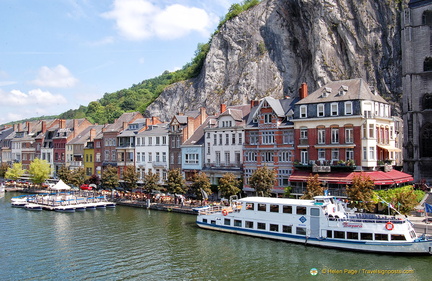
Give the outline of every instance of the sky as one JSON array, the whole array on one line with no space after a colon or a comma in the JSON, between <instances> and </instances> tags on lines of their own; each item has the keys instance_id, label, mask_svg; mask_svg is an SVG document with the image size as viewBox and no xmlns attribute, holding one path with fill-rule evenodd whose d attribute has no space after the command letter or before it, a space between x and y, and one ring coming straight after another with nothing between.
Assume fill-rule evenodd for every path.
<instances>
[{"instance_id":1,"label":"sky","mask_svg":"<svg viewBox=\"0 0 432 281\"><path fill-rule=\"evenodd\" d=\"M155 77L166 71L175 71L191 61L199 43L207 43L219 22L232 4L242 2L239 0L0 0L0 124L43 115L58 115L70 109L75 109L82 105L87 106L89 102L102 98L104 94L127 88L144 80Z\"/></svg>"}]
</instances>

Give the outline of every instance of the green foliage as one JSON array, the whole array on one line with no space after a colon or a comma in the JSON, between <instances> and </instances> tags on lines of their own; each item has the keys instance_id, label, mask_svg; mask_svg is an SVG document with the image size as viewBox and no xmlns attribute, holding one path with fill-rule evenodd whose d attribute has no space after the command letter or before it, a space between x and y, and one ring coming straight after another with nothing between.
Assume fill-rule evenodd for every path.
<instances>
[{"instance_id":1,"label":"green foliage","mask_svg":"<svg viewBox=\"0 0 432 281\"><path fill-rule=\"evenodd\" d=\"M323 195L324 191L324 187L321 184L319 180L319 175L317 174L313 175L311 173L307 180L306 192L305 193L301 198L302 199L312 199L316 196L318 196Z\"/></svg>"},{"instance_id":2,"label":"green foliage","mask_svg":"<svg viewBox=\"0 0 432 281\"><path fill-rule=\"evenodd\" d=\"M401 187L392 189L384 190L379 190L374 192L374 201L378 203L383 200L388 203L392 204L393 207L403 214L409 214L413 210L415 206L417 206L424 196L425 192L418 190L414 190L412 185L408 185Z\"/></svg>"},{"instance_id":3,"label":"green foliage","mask_svg":"<svg viewBox=\"0 0 432 281\"><path fill-rule=\"evenodd\" d=\"M13 166L8 168L5 174L5 178L7 179L16 180L20 178L25 172L25 171L22 167L22 163L15 163L12 165Z\"/></svg>"},{"instance_id":4,"label":"green foliage","mask_svg":"<svg viewBox=\"0 0 432 281\"><path fill-rule=\"evenodd\" d=\"M123 171L123 179L126 184L128 189L131 190L135 188L138 180L138 174L136 171L134 166L126 166Z\"/></svg>"},{"instance_id":5,"label":"green foliage","mask_svg":"<svg viewBox=\"0 0 432 281\"><path fill-rule=\"evenodd\" d=\"M192 181L193 181L190 187L190 191L194 194L196 195L199 200L204 200L203 195L201 191L201 188L205 193L206 191L207 195L211 194L211 185L209 180L207 176L204 172L199 172L194 175Z\"/></svg>"},{"instance_id":6,"label":"green foliage","mask_svg":"<svg viewBox=\"0 0 432 281\"><path fill-rule=\"evenodd\" d=\"M99 176L95 174L94 174L88 178L87 182L90 184L100 185L101 181Z\"/></svg>"},{"instance_id":7,"label":"green foliage","mask_svg":"<svg viewBox=\"0 0 432 281\"><path fill-rule=\"evenodd\" d=\"M72 171L70 171L66 166L62 166L58 169L57 173L57 177L63 181L64 183L68 184L72 184Z\"/></svg>"},{"instance_id":8,"label":"green foliage","mask_svg":"<svg viewBox=\"0 0 432 281\"><path fill-rule=\"evenodd\" d=\"M363 209L369 211L373 211L373 196L374 182L368 176L361 173L354 176L352 180L352 185L347 187L346 191L348 199L352 202L348 205L352 208L356 207L358 209Z\"/></svg>"},{"instance_id":9,"label":"green foliage","mask_svg":"<svg viewBox=\"0 0 432 281\"><path fill-rule=\"evenodd\" d=\"M102 174L102 178L101 181L104 188L107 189L113 189L118 186L118 182L119 180L116 168L110 165L109 165L103 170Z\"/></svg>"},{"instance_id":10,"label":"green foliage","mask_svg":"<svg viewBox=\"0 0 432 281\"><path fill-rule=\"evenodd\" d=\"M185 181L183 177L180 169L172 169L168 171L167 176L167 192L174 194L183 194L186 192L185 187Z\"/></svg>"},{"instance_id":11,"label":"green foliage","mask_svg":"<svg viewBox=\"0 0 432 281\"><path fill-rule=\"evenodd\" d=\"M30 177L34 184L40 185L46 180L50 177L51 171L51 167L49 163L45 160L42 160L38 158L36 158L30 163L29 170Z\"/></svg>"},{"instance_id":12,"label":"green foliage","mask_svg":"<svg viewBox=\"0 0 432 281\"><path fill-rule=\"evenodd\" d=\"M218 26L218 30L219 29L228 21L239 15L241 13L255 6L261 2L260 0L244 0L242 3L238 4L239 3L232 4L228 12L225 16L226 17L222 18Z\"/></svg>"},{"instance_id":13,"label":"green foliage","mask_svg":"<svg viewBox=\"0 0 432 281\"><path fill-rule=\"evenodd\" d=\"M239 182L236 178L234 174L230 173L225 173L221 179L220 177L219 184L219 191L221 192L221 196L225 198L229 198L231 195L235 195L241 192L241 189L237 186L239 186Z\"/></svg>"},{"instance_id":14,"label":"green foliage","mask_svg":"<svg viewBox=\"0 0 432 281\"><path fill-rule=\"evenodd\" d=\"M257 194L262 194L262 196L270 196L275 180L275 172L265 166L261 167L260 167L256 170L254 172L249 179L249 183L251 188L254 188Z\"/></svg>"},{"instance_id":15,"label":"green foliage","mask_svg":"<svg viewBox=\"0 0 432 281\"><path fill-rule=\"evenodd\" d=\"M145 174L144 179L144 188L147 192L151 192L154 190L161 190L161 187L159 183L159 175L155 173L153 173L150 169L149 173Z\"/></svg>"},{"instance_id":16,"label":"green foliage","mask_svg":"<svg viewBox=\"0 0 432 281\"><path fill-rule=\"evenodd\" d=\"M2 162L0 165L0 178L4 178L7 170L9 167L10 166L6 163Z\"/></svg>"},{"instance_id":17,"label":"green foliage","mask_svg":"<svg viewBox=\"0 0 432 281\"><path fill-rule=\"evenodd\" d=\"M86 179L86 175L85 170L83 167L79 167L79 168L72 170L71 171L70 178L69 180L72 185L79 187L85 183Z\"/></svg>"}]
</instances>

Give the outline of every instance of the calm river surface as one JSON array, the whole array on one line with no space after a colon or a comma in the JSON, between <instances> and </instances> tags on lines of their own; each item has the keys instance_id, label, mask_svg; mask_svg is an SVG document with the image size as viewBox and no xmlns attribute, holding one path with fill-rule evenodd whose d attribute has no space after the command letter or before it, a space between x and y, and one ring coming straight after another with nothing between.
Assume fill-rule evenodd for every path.
<instances>
[{"instance_id":1,"label":"calm river surface","mask_svg":"<svg viewBox=\"0 0 432 281\"><path fill-rule=\"evenodd\" d=\"M28 211L24 209L10 207L10 197L18 195L14 193L6 193L6 197L0 200L0 280L349 280L432 280L432 257L404 257L346 252L262 239L199 229L195 224L195 216L119 206L115 209L101 210L71 213L61 213L46 211ZM368 272L368 270L389 270L388 274L380 274L386 272ZM316 268L319 273L315 276L311 275L311 268ZM394 271L405 271L400 273Z\"/></svg>"}]
</instances>

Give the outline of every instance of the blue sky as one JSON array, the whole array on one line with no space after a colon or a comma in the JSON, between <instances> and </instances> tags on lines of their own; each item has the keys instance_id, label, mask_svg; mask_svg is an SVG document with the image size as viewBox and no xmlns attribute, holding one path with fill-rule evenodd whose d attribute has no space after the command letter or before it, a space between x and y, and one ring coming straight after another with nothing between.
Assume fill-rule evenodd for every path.
<instances>
[{"instance_id":1,"label":"blue sky","mask_svg":"<svg viewBox=\"0 0 432 281\"><path fill-rule=\"evenodd\" d=\"M0 124L32 117L59 114L101 98L104 94L127 88L142 81L160 75L164 70L173 71L180 68L192 59L198 43L206 43L231 5L240 0L70 0L0 0Z\"/></svg>"}]
</instances>

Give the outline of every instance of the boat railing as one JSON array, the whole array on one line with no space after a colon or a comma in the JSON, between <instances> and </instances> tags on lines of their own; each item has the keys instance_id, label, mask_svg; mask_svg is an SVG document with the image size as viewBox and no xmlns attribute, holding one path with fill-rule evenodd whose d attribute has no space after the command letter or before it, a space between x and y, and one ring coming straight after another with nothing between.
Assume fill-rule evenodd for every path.
<instances>
[{"instance_id":1,"label":"boat railing","mask_svg":"<svg viewBox=\"0 0 432 281\"><path fill-rule=\"evenodd\" d=\"M220 213L224 211L225 209L226 213L226 214L240 212L241 208L241 205L233 204L234 205L227 206L221 205L217 205L209 206L209 208L204 208L201 210L199 210L199 214L203 215L207 215L216 213Z\"/></svg>"},{"instance_id":2,"label":"boat railing","mask_svg":"<svg viewBox=\"0 0 432 281\"><path fill-rule=\"evenodd\" d=\"M362 223L382 223L384 224L390 222L394 224L403 224L407 222L407 220L399 218L397 218L393 216L381 216L374 214L356 214L356 216L351 216L340 218L331 216L327 216L329 221L347 222Z\"/></svg>"}]
</instances>

